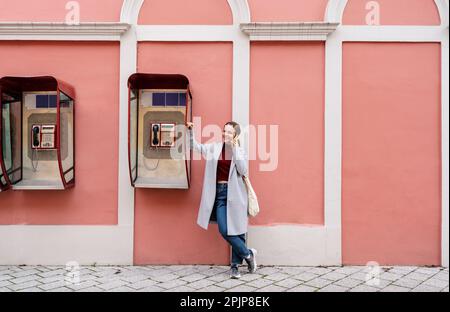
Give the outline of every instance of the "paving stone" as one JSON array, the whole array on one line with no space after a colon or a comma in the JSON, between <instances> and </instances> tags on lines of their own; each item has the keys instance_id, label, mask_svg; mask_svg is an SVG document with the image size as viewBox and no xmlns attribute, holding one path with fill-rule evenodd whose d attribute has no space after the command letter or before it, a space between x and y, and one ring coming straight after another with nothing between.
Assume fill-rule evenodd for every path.
<instances>
[{"instance_id":1,"label":"paving stone","mask_svg":"<svg viewBox=\"0 0 450 312\"><path fill-rule=\"evenodd\" d=\"M409 292L410 290L409 288L392 285L390 285L386 287L382 289L381 288L381 292Z\"/></svg>"},{"instance_id":2,"label":"paving stone","mask_svg":"<svg viewBox=\"0 0 450 312\"><path fill-rule=\"evenodd\" d=\"M387 272L391 273L398 274L403 276L414 271L417 268L415 267L405 267L401 266L403 267L393 267Z\"/></svg>"},{"instance_id":3,"label":"paving stone","mask_svg":"<svg viewBox=\"0 0 450 312\"><path fill-rule=\"evenodd\" d=\"M443 289L442 292L449 292L449 287L447 287Z\"/></svg>"},{"instance_id":4,"label":"paving stone","mask_svg":"<svg viewBox=\"0 0 450 312\"><path fill-rule=\"evenodd\" d=\"M216 282L221 282L230 279L230 277L229 273L221 273L210 277L208 277L208 281L209 280Z\"/></svg>"},{"instance_id":5,"label":"paving stone","mask_svg":"<svg viewBox=\"0 0 450 312\"><path fill-rule=\"evenodd\" d=\"M311 273L319 275L323 275L329 273L333 271L334 270L329 268L323 267L314 267L307 271L310 273Z\"/></svg>"},{"instance_id":6,"label":"paving stone","mask_svg":"<svg viewBox=\"0 0 450 312\"><path fill-rule=\"evenodd\" d=\"M287 290L287 292L314 292L318 290L317 288L309 286L304 285L300 285L293 288Z\"/></svg>"},{"instance_id":7,"label":"paving stone","mask_svg":"<svg viewBox=\"0 0 450 312\"><path fill-rule=\"evenodd\" d=\"M256 292L283 292L287 290L286 288L280 286L274 285L269 285L267 286L256 290Z\"/></svg>"},{"instance_id":8,"label":"paving stone","mask_svg":"<svg viewBox=\"0 0 450 312\"><path fill-rule=\"evenodd\" d=\"M10 275L16 278L23 277L31 275L38 273L43 273L35 269L26 269L19 271Z\"/></svg>"},{"instance_id":9,"label":"paving stone","mask_svg":"<svg viewBox=\"0 0 450 312\"><path fill-rule=\"evenodd\" d=\"M211 268L213 269L209 269L204 271L203 270L201 274L209 277L212 276L228 271L228 269L216 268Z\"/></svg>"},{"instance_id":10,"label":"paving stone","mask_svg":"<svg viewBox=\"0 0 450 312\"><path fill-rule=\"evenodd\" d=\"M98 287L97 287L93 286L95 287L90 287L78 290L77 292L104 292L104 290Z\"/></svg>"},{"instance_id":11,"label":"paving stone","mask_svg":"<svg viewBox=\"0 0 450 312\"><path fill-rule=\"evenodd\" d=\"M417 268L414 272L428 275L434 275L440 272L441 270L441 268L435 267L419 267L421 268Z\"/></svg>"},{"instance_id":12,"label":"paving stone","mask_svg":"<svg viewBox=\"0 0 450 312\"><path fill-rule=\"evenodd\" d=\"M303 281L309 281L314 279L318 277L319 275L312 273L308 272L304 272L306 273L303 273L293 276L294 279L297 279Z\"/></svg>"},{"instance_id":13,"label":"paving stone","mask_svg":"<svg viewBox=\"0 0 450 312\"><path fill-rule=\"evenodd\" d=\"M183 280L189 282L194 282L198 280L200 280L206 278L205 276L201 274L196 273L191 275L190 275L180 278Z\"/></svg>"},{"instance_id":14,"label":"paving stone","mask_svg":"<svg viewBox=\"0 0 450 312\"><path fill-rule=\"evenodd\" d=\"M119 287L124 285L127 284L125 281L120 280L116 280L108 283L100 284L96 287L98 287L105 290L111 290L111 289Z\"/></svg>"},{"instance_id":15,"label":"paving stone","mask_svg":"<svg viewBox=\"0 0 450 312\"><path fill-rule=\"evenodd\" d=\"M434 287L427 285L422 284L416 287L417 288L412 289L412 292L439 292L442 290L439 288Z\"/></svg>"},{"instance_id":16,"label":"paving stone","mask_svg":"<svg viewBox=\"0 0 450 312\"><path fill-rule=\"evenodd\" d=\"M266 279L263 278L259 279L252 281L248 283L247 284L247 285L258 288L262 288L267 286L273 284L273 281Z\"/></svg>"},{"instance_id":17,"label":"paving stone","mask_svg":"<svg viewBox=\"0 0 450 312\"><path fill-rule=\"evenodd\" d=\"M413 279L403 278L394 282L393 285L398 286L405 287L411 289L415 288L416 287L421 284L421 281L415 280Z\"/></svg>"},{"instance_id":18,"label":"paving stone","mask_svg":"<svg viewBox=\"0 0 450 312\"><path fill-rule=\"evenodd\" d=\"M240 285L238 286L227 290L224 292L252 292L256 291L257 288L252 287L247 285Z\"/></svg>"},{"instance_id":19,"label":"paving stone","mask_svg":"<svg viewBox=\"0 0 450 312\"><path fill-rule=\"evenodd\" d=\"M67 272L65 269L57 269L52 271L52 270L46 272L42 272L36 273L40 276L46 278L46 277L57 276L66 276Z\"/></svg>"},{"instance_id":20,"label":"paving stone","mask_svg":"<svg viewBox=\"0 0 450 312\"><path fill-rule=\"evenodd\" d=\"M261 275L267 275L274 274L280 272L280 270L278 268L274 267L260 267L259 269L258 267L257 273Z\"/></svg>"},{"instance_id":21,"label":"paving stone","mask_svg":"<svg viewBox=\"0 0 450 312\"><path fill-rule=\"evenodd\" d=\"M153 277L152 276L152 280L154 280L160 282L167 282L178 278L178 276L174 274L170 273L168 274L160 275Z\"/></svg>"},{"instance_id":22,"label":"paving stone","mask_svg":"<svg viewBox=\"0 0 450 312\"><path fill-rule=\"evenodd\" d=\"M309 267L280 267L279 270L279 272L284 273L291 275L295 275L303 273L309 270L311 268Z\"/></svg>"},{"instance_id":23,"label":"paving stone","mask_svg":"<svg viewBox=\"0 0 450 312\"><path fill-rule=\"evenodd\" d=\"M5 281L0 281L0 288L5 287L11 285L12 285L14 284L10 282L7 280L3 280Z\"/></svg>"},{"instance_id":24,"label":"paving stone","mask_svg":"<svg viewBox=\"0 0 450 312\"><path fill-rule=\"evenodd\" d=\"M215 285L211 285L211 286L197 290L196 292L223 292L226 290L223 288L219 287Z\"/></svg>"},{"instance_id":25,"label":"paving stone","mask_svg":"<svg viewBox=\"0 0 450 312\"><path fill-rule=\"evenodd\" d=\"M243 274L241 275L241 279L242 281L246 281L249 282L263 277L262 275L255 273L249 274L251 273L246 273L248 274Z\"/></svg>"},{"instance_id":26,"label":"paving stone","mask_svg":"<svg viewBox=\"0 0 450 312\"><path fill-rule=\"evenodd\" d=\"M46 291L62 287L63 287L67 284L65 282L57 281L56 282L44 284L37 286L40 288Z\"/></svg>"},{"instance_id":27,"label":"paving stone","mask_svg":"<svg viewBox=\"0 0 450 312\"><path fill-rule=\"evenodd\" d=\"M448 281L441 280L436 278L431 278L423 282L423 285L432 286L430 287L440 288L442 289L450 285Z\"/></svg>"},{"instance_id":28,"label":"paving stone","mask_svg":"<svg viewBox=\"0 0 450 312\"><path fill-rule=\"evenodd\" d=\"M209 286L214 284L216 282L206 279L201 279L203 280L199 280L192 283L188 284L189 287L196 289L201 289Z\"/></svg>"},{"instance_id":29,"label":"paving stone","mask_svg":"<svg viewBox=\"0 0 450 312\"><path fill-rule=\"evenodd\" d=\"M123 286L121 286L107 291L110 292L135 292L136 290L129 287L125 285Z\"/></svg>"},{"instance_id":30,"label":"paving stone","mask_svg":"<svg viewBox=\"0 0 450 312\"><path fill-rule=\"evenodd\" d=\"M351 274L349 277L354 279L362 281L366 281L367 277L367 273L365 272L356 272L358 273Z\"/></svg>"},{"instance_id":31,"label":"paving stone","mask_svg":"<svg viewBox=\"0 0 450 312\"><path fill-rule=\"evenodd\" d=\"M64 281L65 279L65 277L60 275L56 275L58 276L54 276L43 278L38 278L37 280L43 284L56 282L60 281Z\"/></svg>"},{"instance_id":32,"label":"paving stone","mask_svg":"<svg viewBox=\"0 0 450 312\"><path fill-rule=\"evenodd\" d=\"M74 291L66 287L57 287L59 288L52 289L47 292L72 292Z\"/></svg>"},{"instance_id":33,"label":"paving stone","mask_svg":"<svg viewBox=\"0 0 450 312\"><path fill-rule=\"evenodd\" d=\"M388 272L386 272L381 274L380 274L379 278L384 280L391 281L395 281L401 278L402 278L403 275L396 274Z\"/></svg>"},{"instance_id":34,"label":"paving stone","mask_svg":"<svg viewBox=\"0 0 450 312\"><path fill-rule=\"evenodd\" d=\"M325 279L319 277L319 278L314 279L306 282L304 284L308 286L311 286L317 288L322 288L332 283L332 281Z\"/></svg>"},{"instance_id":35,"label":"paving stone","mask_svg":"<svg viewBox=\"0 0 450 312\"><path fill-rule=\"evenodd\" d=\"M29 281L24 283L18 284L9 285L8 288L9 288L14 291L18 291L24 289L34 287L40 285L40 283L35 280L31 281Z\"/></svg>"},{"instance_id":36,"label":"paving stone","mask_svg":"<svg viewBox=\"0 0 450 312\"><path fill-rule=\"evenodd\" d=\"M321 275L321 279L322 278L330 280L335 281L345 278L346 276L345 274L333 272L332 272Z\"/></svg>"},{"instance_id":37,"label":"paving stone","mask_svg":"<svg viewBox=\"0 0 450 312\"><path fill-rule=\"evenodd\" d=\"M344 287L332 284L331 285L325 286L325 287L318 290L318 292L346 292L350 289L345 287Z\"/></svg>"},{"instance_id":38,"label":"paving stone","mask_svg":"<svg viewBox=\"0 0 450 312\"><path fill-rule=\"evenodd\" d=\"M157 284L158 282L148 279L137 282L129 284L128 286L132 288L137 290L148 287L152 286Z\"/></svg>"},{"instance_id":39,"label":"paving stone","mask_svg":"<svg viewBox=\"0 0 450 312\"><path fill-rule=\"evenodd\" d=\"M37 287L32 287L30 288L23 289L21 290L16 291L19 292L28 292L32 293L39 292L43 292L45 291Z\"/></svg>"},{"instance_id":40,"label":"paving stone","mask_svg":"<svg viewBox=\"0 0 450 312\"><path fill-rule=\"evenodd\" d=\"M290 276L289 274L281 273L276 273L265 276L264 278L267 279L274 281L280 281L285 279L289 277Z\"/></svg>"},{"instance_id":41,"label":"paving stone","mask_svg":"<svg viewBox=\"0 0 450 312\"><path fill-rule=\"evenodd\" d=\"M334 270L334 273L339 273L344 274L348 276L348 275L356 273L361 271L366 267L356 266L350 266L346 267L340 267Z\"/></svg>"},{"instance_id":42,"label":"paving stone","mask_svg":"<svg viewBox=\"0 0 450 312\"><path fill-rule=\"evenodd\" d=\"M430 278L431 277L427 274L420 273L414 272L412 272L404 276L404 278L415 279L415 280L424 281Z\"/></svg>"},{"instance_id":43,"label":"paving stone","mask_svg":"<svg viewBox=\"0 0 450 312\"><path fill-rule=\"evenodd\" d=\"M388 286L394 282L386 280L378 279L373 279L371 280L365 281L364 284L368 286L374 287L380 289L386 288Z\"/></svg>"},{"instance_id":44,"label":"paving stone","mask_svg":"<svg viewBox=\"0 0 450 312\"><path fill-rule=\"evenodd\" d=\"M302 285L302 281L296 279L290 278L288 278L281 281L274 283L275 285L280 286L286 288L292 288L300 285L301 283Z\"/></svg>"},{"instance_id":45,"label":"paving stone","mask_svg":"<svg viewBox=\"0 0 450 312\"><path fill-rule=\"evenodd\" d=\"M449 273L444 271L442 271L438 273L431 278L434 278L438 279L449 282Z\"/></svg>"},{"instance_id":46,"label":"paving stone","mask_svg":"<svg viewBox=\"0 0 450 312\"><path fill-rule=\"evenodd\" d=\"M68 283L64 286L75 291L81 290L85 288L93 287L98 285L98 283L94 281L90 280L86 281L85 281L78 283L80 284L74 284Z\"/></svg>"},{"instance_id":47,"label":"paving stone","mask_svg":"<svg viewBox=\"0 0 450 312\"><path fill-rule=\"evenodd\" d=\"M38 275L34 274L30 275L29 275L17 278L9 279L8 281L15 284L19 284L30 281L39 279L40 277Z\"/></svg>"},{"instance_id":48,"label":"paving stone","mask_svg":"<svg viewBox=\"0 0 450 312\"><path fill-rule=\"evenodd\" d=\"M164 291L167 292L193 292L196 290L185 285L182 286L180 286L166 290Z\"/></svg>"},{"instance_id":49,"label":"paving stone","mask_svg":"<svg viewBox=\"0 0 450 312\"><path fill-rule=\"evenodd\" d=\"M3 281L13 279L14 277L10 275L6 274L4 275L0 275L0 282Z\"/></svg>"},{"instance_id":50,"label":"paving stone","mask_svg":"<svg viewBox=\"0 0 450 312\"><path fill-rule=\"evenodd\" d=\"M0 287L0 293L3 292L11 292L13 291L5 287Z\"/></svg>"},{"instance_id":51,"label":"paving stone","mask_svg":"<svg viewBox=\"0 0 450 312\"><path fill-rule=\"evenodd\" d=\"M165 289L169 289L185 285L187 284L187 282L183 280L179 279L174 279L176 280L172 280L158 284L157 285L157 286Z\"/></svg>"},{"instance_id":52,"label":"paving stone","mask_svg":"<svg viewBox=\"0 0 450 312\"><path fill-rule=\"evenodd\" d=\"M377 288L362 284L363 285L360 285L350 289L349 291L352 292L377 292L380 290Z\"/></svg>"},{"instance_id":53,"label":"paving stone","mask_svg":"<svg viewBox=\"0 0 450 312\"><path fill-rule=\"evenodd\" d=\"M362 281L350 278L351 277L347 277L333 283L333 284L344 287L349 288L353 288L361 284L362 282Z\"/></svg>"},{"instance_id":54,"label":"paving stone","mask_svg":"<svg viewBox=\"0 0 450 312\"><path fill-rule=\"evenodd\" d=\"M164 291L164 289L155 285L151 286L149 286L138 290L138 292L160 292Z\"/></svg>"},{"instance_id":55,"label":"paving stone","mask_svg":"<svg viewBox=\"0 0 450 312\"><path fill-rule=\"evenodd\" d=\"M232 288L244 283L244 282L238 279L229 279L225 281L220 282L215 285L222 288L228 289Z\"/></svg>"}]
</instances>

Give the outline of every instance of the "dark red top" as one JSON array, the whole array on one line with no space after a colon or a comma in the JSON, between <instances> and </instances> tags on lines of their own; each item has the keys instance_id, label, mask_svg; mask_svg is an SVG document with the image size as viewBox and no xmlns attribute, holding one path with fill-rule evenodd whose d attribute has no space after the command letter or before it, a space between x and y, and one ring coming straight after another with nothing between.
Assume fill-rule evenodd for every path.
<instances>
[{"instance_id":1,"label":"dark red top","mask_svg":"<svg viewBox=\"0 0 450 312\"><path fill-rule=\"evenodd\" d=\"M218 160L217 169L217 177L216 181L228 181L229 173L230 165L231 167L232 152L230 148L225 148L226 144L223 144L222 152L221 155Z\"/></svg>"}]
</instances>

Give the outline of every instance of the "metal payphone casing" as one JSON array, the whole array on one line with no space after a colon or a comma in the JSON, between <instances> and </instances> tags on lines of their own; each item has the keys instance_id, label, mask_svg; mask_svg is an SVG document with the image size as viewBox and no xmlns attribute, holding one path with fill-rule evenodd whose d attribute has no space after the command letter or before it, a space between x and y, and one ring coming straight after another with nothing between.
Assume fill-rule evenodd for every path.
<instances>
[{"instance_id":1,"label":"metal payphone casing","mask_svg":"<svg viewBox=\"0 0 450 312\"><path fill-rule=\"evenodd\" d=\"M138 188L153 188L186 189L190 188L191 152L188 146L185 123L192 120L192 98L187 77L182 75L168 74L151 74L135 73L128 79L129 95L129 167L130 177L132 186Z\"/></svg>"},{"instance_id":2,"label":"metal payphone casing","mask_svg":"<svg viewBox=\"0 0 450 312\"><path fill-rule=\"evenodd\" d=\"M40 77L4 77L0 79L0 191L12 190L62 190L75 186L75 132L75 121L74 114L75 92L73 87L62 81L50 76L42 76Z\"/></svg>"}]
</instances>

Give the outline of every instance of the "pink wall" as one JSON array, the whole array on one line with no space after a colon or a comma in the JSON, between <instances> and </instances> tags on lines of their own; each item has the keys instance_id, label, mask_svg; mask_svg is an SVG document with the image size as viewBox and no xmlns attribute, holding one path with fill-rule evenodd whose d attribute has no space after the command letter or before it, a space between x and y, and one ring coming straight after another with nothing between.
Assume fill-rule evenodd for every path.
<instances>
[{"instance_id":1,"label":"pink wall","mask_svg":"<svg viewBox=\"0 0 450 312\"><path fill-rule=\"evenodd\" d=\"M32 21L61 22L65 21L66 15L69 11L65 9L66 3L70 0L41 0L37 1L23 0L0 0L0 22L11 21ZM95 21L100 22L108 22L119 21L123 0L77 0L80 6L80 18L81 22Z\"/></svg>"},{"instance_id":2,"label":"pink wall","mask_svg":"<svg viewBox=\"0 0 450 312\"><path fill-rule=\"evenodd\" d=\"M10 191L0 194L0 224L117 224L118 143L119 43L55 42L2 42L0 44L0 76L24 76L51 75L68 82L74 86L77 94L76 103L76 187L66 191L47 191L43 192L23 191Z\"/></svg>"},{"instance_id":3,"label":"pink wall","mask_svg":"<svg viewBox=\"0 0 450 312\"><path fill-rule=\"evenodd\" d=\"M375 2L379 3L380 13L380 24L385 25L440 25L440 19L438 11L434 1L430 0L378 0ZM366 4L370 1L366 0L349 0L343 16L343 24L361 25L366 24L366 14L371 10L366 10Z\"/></svg>"},{"instance_id":4,"label":"pink wall","mask_svg":"<svg viewBox=\"0 0 450 312\"><path fill-rule=\"evenodd\" d=\"M229 260L229 249L223 239L218 232L217 226L213 225L206 231L197 226L196 222L202 187L205 160L192 160L192 184L190 190L136 189L135 220L135 264L165 264L169 263L190 264L227 264ZM186 75L190 80L193 96L193 115L202 118L202 125L213 124L222 126L226 122L231 120L232 82L232 43L140 43L138 51L138 71L152 73L178 73ZM201 142L205 142L208 138L203 138Z\"/></svg>"},{"instance_id":5,"label":"pink wall","mask_svg":"<svg viewBox=\"0 0 450 312\"><path fill-rule=\"evenodd\" d=\"M289 21L323 21L326 7L328 0L279 0L275 1L271 0L248 0L251 13L251 18L253 22L262 22L266 21L270 22Z\"/></svg>"},{"instance_id":6,"label":"pink wall","mask_svg":"<svg viewBox=\"0 0 450 312\"><path fill-rule=\"evenodd\" d=\"M221 25L234 23L231 10L226 0L188 0L146 0L141 9L138 22L140 24L164 24L168 25L189 24L199 24L212 25L216 24Z\"/></svg>"},{"instance_id":7,"label":"pink wall","mask_svg":"<svg viewBox=\"0 0 450 312\"><path fill-rule=\"evenodd\" d=\"M324 44L320 42L284 43L251 43L251 85L250 124L255 125L279 125L279 137L278 166L276 170L271 172L260 172L259 167L260 161L252 161L250 167L252 180L262 208L259 216L251 222L260 225L283 223L310 224L323 224L324 220L323 193L324 113Z\"/></svg>"},{"instance_id":8,"label":"pink wall","mask_svg":"<svg viewBox=\"0 0 450 312\"><path fill-rule=\"evenodd\" d=\"M343 186L342 194L343 258L344 264L364 264L368 261L376 261L381 264L412 265L440 265L441 206L440 192L440 45L436 43L345 43L343 58Z\"/></svg>"}]
</instances>

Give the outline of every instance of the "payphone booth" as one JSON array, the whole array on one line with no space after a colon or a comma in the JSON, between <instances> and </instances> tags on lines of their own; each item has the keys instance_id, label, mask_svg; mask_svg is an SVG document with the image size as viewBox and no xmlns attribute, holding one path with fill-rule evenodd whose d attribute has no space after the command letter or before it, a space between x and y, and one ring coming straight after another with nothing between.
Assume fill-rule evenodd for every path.
<instances>
[{"instance_id":1,"label":"payphone booth","mask_svg":"<svg viewBox=\"0 0 450 312\"><path fill-rule=\"evenodd\" d=\"M52 77L44 76L42 77L4 77L0 79L0 192L10 189L17 190L63 190L74 186L75 180L74 139L74 102L75 96L74 89L67 84Z\"/></svg>"},{"instance_id":2,"label":"payphone booth","mask_svg":"<svg viewBox=\"0 0 450 312\"><path fill-rule=\"evenodd\" d=\"M189 147L185 123L192 120L192 97L189 88L189 79L183 75L159 74L142 74L138 73L131 75L128 81L129 93L129 164L131 183L135 188L153 188L188 189L190 185L190 176L192 153Z\"/></svg>"}]
</instances>

